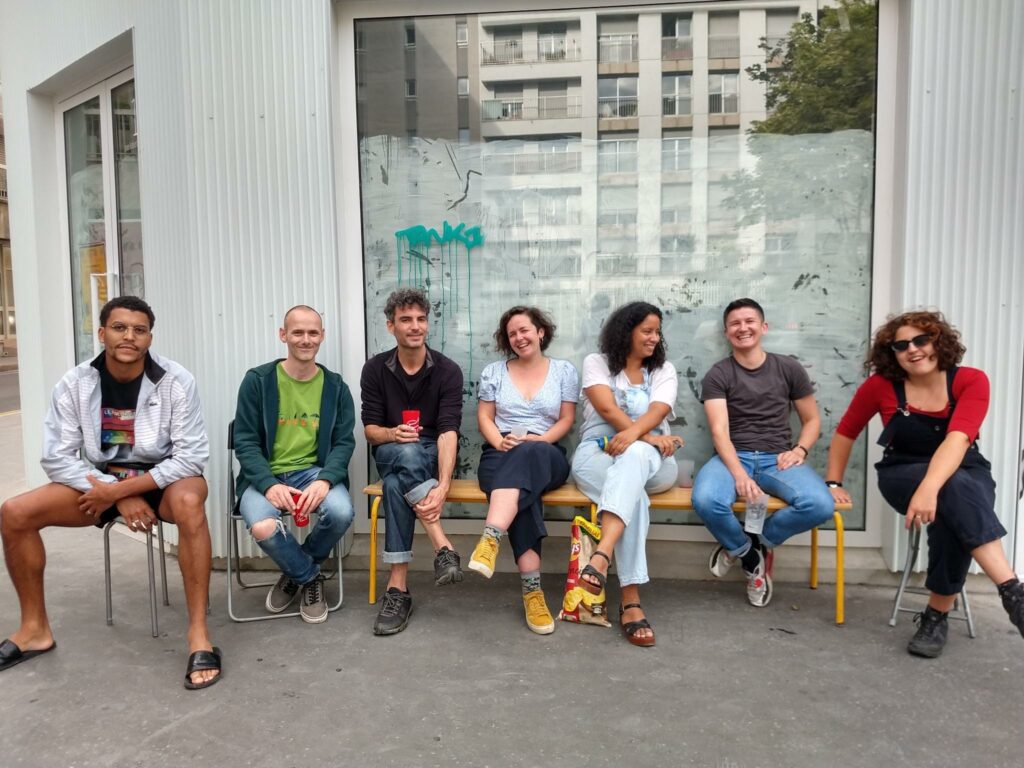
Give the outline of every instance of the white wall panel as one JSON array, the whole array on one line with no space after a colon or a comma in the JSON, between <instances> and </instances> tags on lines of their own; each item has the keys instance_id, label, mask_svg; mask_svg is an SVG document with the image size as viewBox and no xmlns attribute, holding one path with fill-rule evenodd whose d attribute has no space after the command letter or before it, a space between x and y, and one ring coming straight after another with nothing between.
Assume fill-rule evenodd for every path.
<instances>
[{"instance_id":1,"label":"white wall panel","mask_svg":"<svg viewBox=\"0 0 1024 768\"><path fill-rule=\"evenodd\" d=\"M981 451L991 460L998 485L997 513L1010 534L1005 543L1010 552L1017 522L1024 340L1020 322L1024 308L1024 102L1021 97L1024 75L1024 5L1016 0L938 1L913 3L908 116L906 228L904 246L903 307L939 307L962 332L968 351L964 364L980 367L988 373L992 386L991 408L980 438Z\"/></svg>"},{"instance_id":2,"label":"white wall panel","mask_svg":"<svg viewBox=\"0 0 1024 768\"><path fill-rule=\"evenodd\" d=\"M283 348L275 334L284 310L299 302L323 310L328 334L320 360L337 370L341 356L339 280L335 243L330 75L331 11L329 0L250 1L236 0L125 0L101 3L38 2L4 5L0 42L11 153L22 152L12 163L12 207L22 353L24 424L41 423L49 392L60 373L70 365L65 344L45 344L45 331L36 340L32 329L44 328L55 302L70 303L70 296L58 297L54 288L67 267L66 246L50 237L58 212L32 198L32 188L53 190L53 163L26 162L27 150L46 158L57 155L50 110L48 131L38 133L24 95L32 88L42 101L64 98L104 77L87 57L126 30L132 31L140 150L140 170L147 297L157 313L154 348L186 365L197 376L213 450L208 472L214 555L226 552L223 528L226 426L233 413L236 388L246 368L277 356ZM26 430L26 463L31 483L40 481L36 430Z\"/></svg>"}]
</instances>

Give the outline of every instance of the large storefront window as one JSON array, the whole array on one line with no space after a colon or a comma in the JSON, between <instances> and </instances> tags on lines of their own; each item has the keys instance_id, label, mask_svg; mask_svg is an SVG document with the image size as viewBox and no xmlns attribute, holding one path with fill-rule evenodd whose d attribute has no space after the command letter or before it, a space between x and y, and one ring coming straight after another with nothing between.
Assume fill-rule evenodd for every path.
<instances>
[{"instance_id":1,"label":"large storefront window","mask_svg":"<svg viewBox=\"0 0 1024 768\"><path fill-rule=\"evenodd\" d=\"M837 7L822 4L781 31L775 6L693 10L687 5L515 14L363 20L356 21L359 130L368 354L392 347L382 312L387 295L399 285L424 287L433 305L430 343L461 364L467 376L459 475L474 476L482 443L476 427L476 387L482 366L498 358L491 337L502 310L519 303L535 304L552 313L559 330L548 354L580 364L595 349L602 321L620 303L641 299L662 307L669 355L681 377L672 430L687 440L682 457L702 465L713 451L698 388L710 365L728 354L720 314L729 300L749 295L764 304L769 325L766 349L798 358L815 384L824 434L809 460L823 472L829 437L859 381L870 328L873 144L877 17L873 2L847 0ZM866 451L861 446L851 461L848 484L863 494ZM550 107L552 82L571 109ZM655 521L695 522L679 513L666 513ZM861 508L846 523L853 529L864 527ZM819 77L818 61L834 69L831 78ZM407 81L417 83L415 98L406 98ZM409 29L415 30L415 48L407 47ZM461 514L481 515L479 506Z\"/></svg>"}]
</instances>

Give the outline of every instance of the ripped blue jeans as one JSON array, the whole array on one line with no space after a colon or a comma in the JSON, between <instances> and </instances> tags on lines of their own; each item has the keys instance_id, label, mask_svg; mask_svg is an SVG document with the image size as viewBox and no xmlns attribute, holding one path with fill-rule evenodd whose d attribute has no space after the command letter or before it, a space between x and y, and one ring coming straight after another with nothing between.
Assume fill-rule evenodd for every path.
<instances>
[{"instance_id":1,"label":"ripped blue jeans","mask_svg":"<svg viewBox=\"0 0 1024 768\"><path fill-rule=\"evenodd\" d=\"M320 563L327 558L335 544L346 532L354 518L353 506L347 489L341 484L330 489L317 511L315 522L301 545L290 531L279 523L275 533L257 543L265 553L273 559L284 575L301 585L311 582L320 572ZM249 531L257 521L271 518L280 521L281 513L254 486L248 486L240 500L239 509ZM284 484L303 490L318 478L320 467L315 467L284 473L276 477Z\"/></svg>"}]
</instances>

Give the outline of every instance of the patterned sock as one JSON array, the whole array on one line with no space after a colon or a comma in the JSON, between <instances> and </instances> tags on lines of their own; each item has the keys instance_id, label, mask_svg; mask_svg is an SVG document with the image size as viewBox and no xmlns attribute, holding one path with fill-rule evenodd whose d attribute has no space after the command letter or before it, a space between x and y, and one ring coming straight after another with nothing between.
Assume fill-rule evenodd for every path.
<instances>
[{"instance_id":1,"label":"patterned sock","mask_svg":"<svg viewBox=\"0 0 1024 768\"><path fill-rule=\"evenodd\" d=\"M501 539L505 532L502 530L490 524L485 524L483 534L485 536L491 537L500 542Z\"/></svg>"},{"instance_id":2,"label":"patterned sock","mask_svg":"<svg viewBox=\"0 0 1024 768\"><path fill-rule=\"evenodd\" d=\"M532 592L541 590L541 574L539 570L520 573L523 594L525 595Z\"/></svg>"}]
</instances>

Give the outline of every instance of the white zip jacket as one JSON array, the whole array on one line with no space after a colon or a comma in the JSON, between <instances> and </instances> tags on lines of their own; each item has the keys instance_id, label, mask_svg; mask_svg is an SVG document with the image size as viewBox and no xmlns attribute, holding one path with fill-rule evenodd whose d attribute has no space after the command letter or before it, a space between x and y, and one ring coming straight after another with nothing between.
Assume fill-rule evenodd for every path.
<instances>
[{"instance_id":1,"label":"white zip jacket","mask_svg":"<svg viewBox=\"0 0 1024 768\"><path fill-rule=\"evenodd\" d=\"M209 445L195 381L190 373L174 361L148 353L136 408L134 427L135 442L130 457L118 461L155 465L148 471L160 489L186 477L201 476L209 457ZM92 488L87 478L90 474L106 482L117 482L115 477L105 473L106 464L117 456L118 445L103 449L101 445L101 392L99 367L104 365L104 352L95 359L81 364L66 373L54 389L50 406L44 424L42 467L51 481L85 492Z\"/></svg>"}]
</instances>

